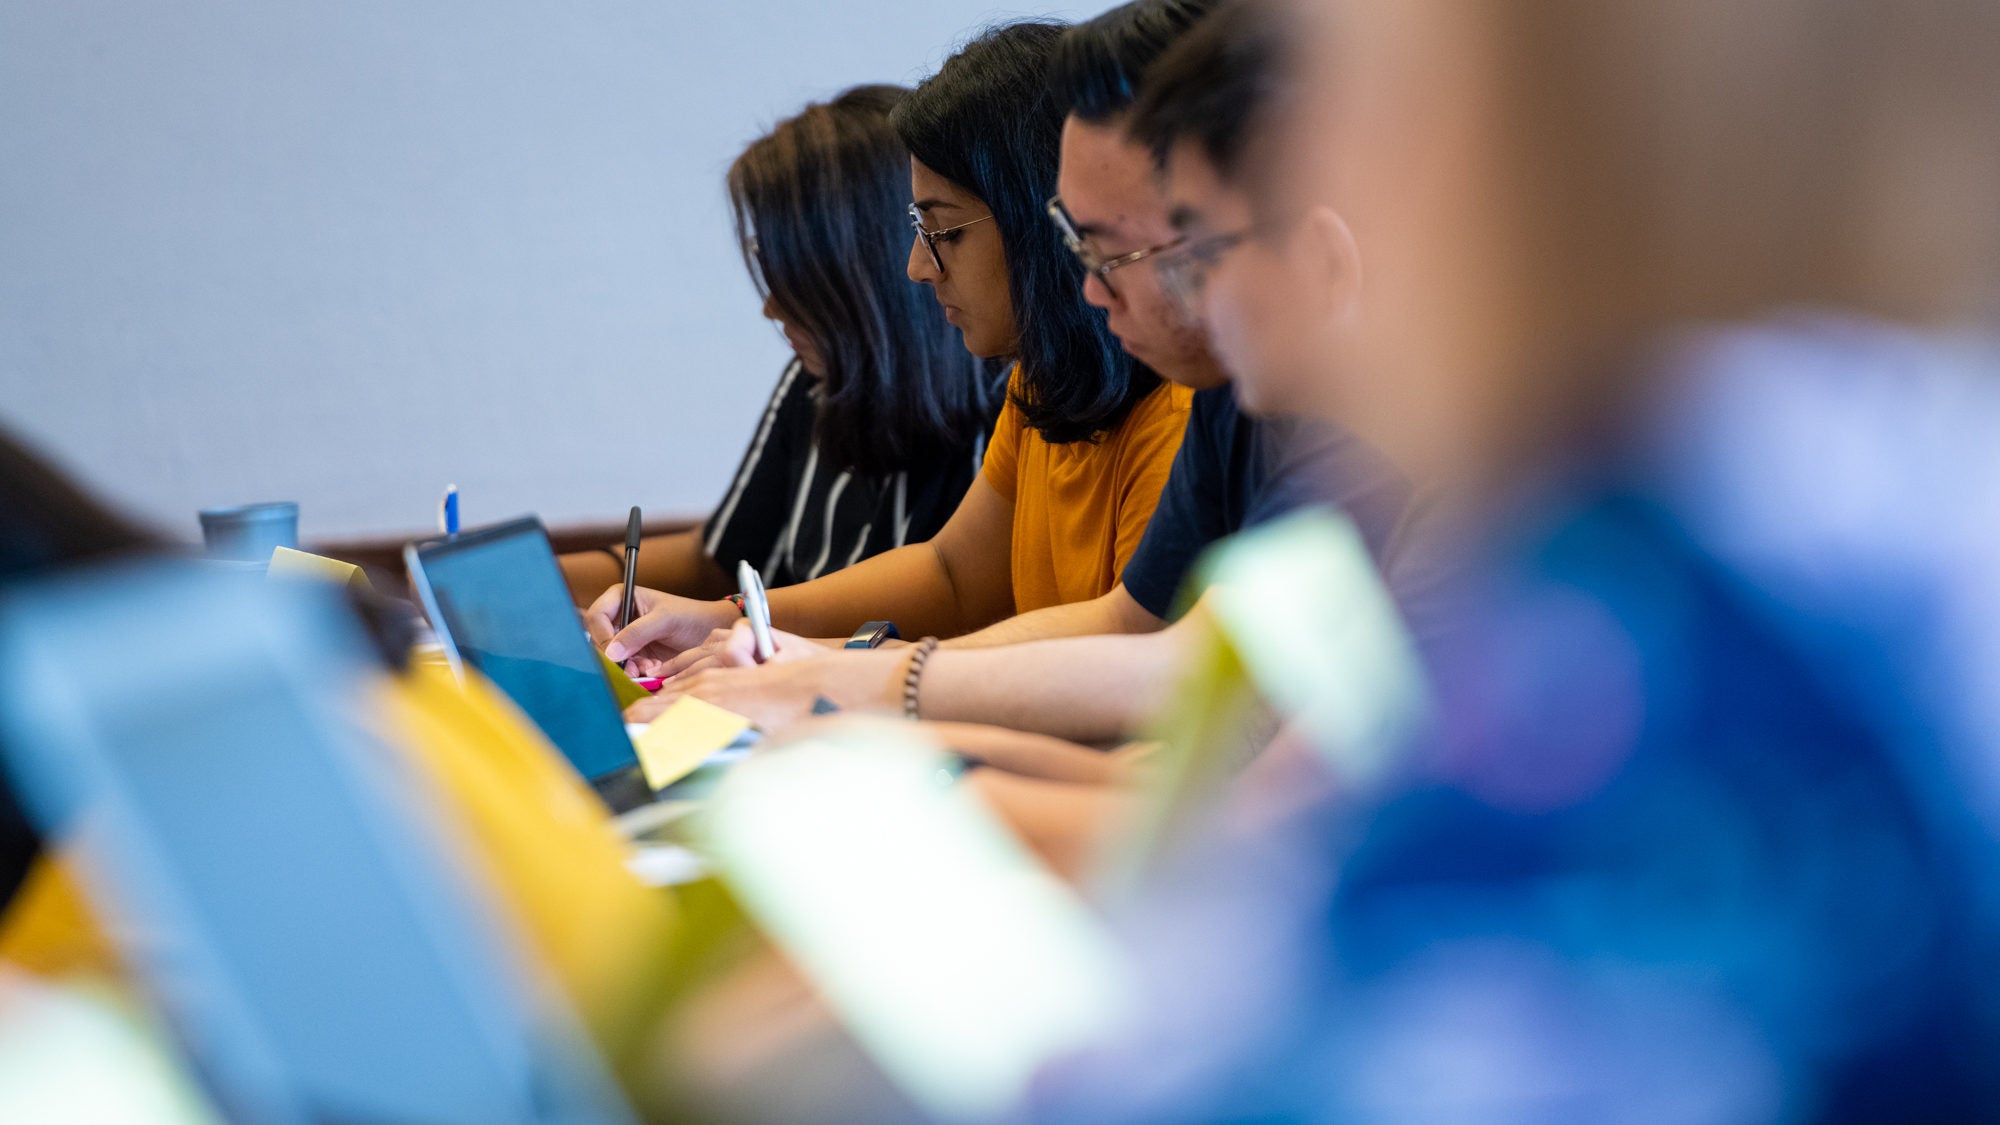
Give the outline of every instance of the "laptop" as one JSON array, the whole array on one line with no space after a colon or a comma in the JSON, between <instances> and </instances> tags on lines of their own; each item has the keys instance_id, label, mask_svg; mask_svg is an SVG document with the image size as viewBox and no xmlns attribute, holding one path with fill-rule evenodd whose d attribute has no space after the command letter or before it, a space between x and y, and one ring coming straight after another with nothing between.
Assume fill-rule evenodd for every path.
<instances>
[{"instance_id":1,"label":"laptop","mask_svg":"<svg viewBox=\"0 0 2000 1125\"><path fill-rule=\"evenodd\" d=\"M38 828L68 844L95 908L226 1119L265 1121L630 1121L631 1115L553 982L508 937L509 921L493 912L488 891L453 862L464 845L416 799L395 755L353 713L374 665L359 627L333 591L265 584L185 563L111 567L10 592L0 603L0 753ZM149 673L109 685L81 637L117 636L121 662Z\"/></svg>"},{"instance_id":2,"label":"laptop","mask_svg":"<svg viewBox=\"0 0 2000 1125\"><path fill-rule=\"evenodd\" d=\"M623 813L655 801L596 650L584 629L540 520L530 517L449 536L410 543L404 557L414 586L453 670L475 669L507 695L546 735L614 812Z\"/></svg>"}]
</instances>

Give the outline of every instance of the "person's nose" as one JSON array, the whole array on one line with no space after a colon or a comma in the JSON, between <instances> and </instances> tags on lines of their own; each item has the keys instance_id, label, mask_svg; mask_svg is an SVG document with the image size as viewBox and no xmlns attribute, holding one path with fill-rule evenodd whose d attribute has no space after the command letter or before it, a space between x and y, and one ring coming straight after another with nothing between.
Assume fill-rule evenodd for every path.
<instances>
[{"instance_id":1,"label":"person's nose","mask_svg":"<svg viewBox=\"0 0 2000 1125\"><path fill-rule=\"evenodd\" d=\"M906 268L906 274L911 281L935 286L942 278L941 271L937 268L937 264L921 236L913 235L911 249Z\"/></svg>"}]
</instances>

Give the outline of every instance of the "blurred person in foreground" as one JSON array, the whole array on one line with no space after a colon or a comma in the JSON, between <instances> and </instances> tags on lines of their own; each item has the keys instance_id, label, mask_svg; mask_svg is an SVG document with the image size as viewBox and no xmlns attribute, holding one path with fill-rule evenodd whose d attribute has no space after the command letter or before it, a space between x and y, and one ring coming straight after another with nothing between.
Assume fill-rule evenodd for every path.
<instances>
[{"instance_id":1,"label":"blurred person in foreground","mask_svg":"<svg viewBox=\"0 0 2000 1125\"><path fill-rule=\"evenodd\" d=\"M2000 467L1993 302L2000 286L2000 10L1969 2L1604 5L1577 0L1306 4L1237 11L1233 35L1187 46L1223 72L1247 49L1286 54L1301 97L1253 160L1263 175L1237 214L1168 167L1203 268L1183 280L1220 353L1253 346L1261 377L1300 388L1432 490L1467 568L1456 578L1463 615L1427 640L1439 718L1391 780L1362 790L1330 778L1302 812L1189 857L1126 924L1151 987L1125 1041L1045 1073L1033 1113L1063 1119L1683 1121L1989 1119L1999 1112L1994 851ZM1312 350L1287 273L1341 270L1346 225L1367 256L1348 380L1295 361Z\"/></svg>"}]
</instances>

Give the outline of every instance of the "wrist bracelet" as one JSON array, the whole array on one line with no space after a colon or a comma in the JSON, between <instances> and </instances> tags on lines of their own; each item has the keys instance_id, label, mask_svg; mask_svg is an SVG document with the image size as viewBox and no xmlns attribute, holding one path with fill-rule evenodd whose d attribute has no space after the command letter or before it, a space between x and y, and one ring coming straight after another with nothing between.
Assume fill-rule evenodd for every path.
<instances>
[{"instance_id":1,"label":"wrist bracelet","mask_svg":"<svg viewBox=\"0 0 2000 1125\"><path fill-rule=\"evenodd\" d=\"M904 677L903 694L903 710L905 717L913 721L918 719L918 695L921 676L926 663L939 646L939 637L926 636L913 646Z\"/></svg>"},{"instance_id":2,"label":"wrist bracelet","mask_svg":"<svg viewBox=\"0 0 2000 1125\"><path fill-rule=\"evenodd\" d=\"M729 595L724 599L735 607L741 616L747 617L748 613L743 596L739 593Z\"/></svg>"},{"instance_id":3,"label":"wrist bracelet","mask_svg":"<svg viewBox=\"0 0 2000 1125\"><path fill-rule=\"evenodd\" d=\"M616 547L606 545L595 549L608 556L622 569L624 565L624 557Z\"/></svg>"}]
</instances>

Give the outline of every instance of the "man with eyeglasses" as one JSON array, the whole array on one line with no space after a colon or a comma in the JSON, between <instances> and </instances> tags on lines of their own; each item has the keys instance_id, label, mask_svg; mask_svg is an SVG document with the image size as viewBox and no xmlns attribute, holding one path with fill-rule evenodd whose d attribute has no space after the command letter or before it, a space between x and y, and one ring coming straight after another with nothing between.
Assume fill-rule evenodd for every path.
<instances>
[{"instance_id":1,"label":"man with eyeglasses","mask_svg":"<svg viewBox=\"0 0 2000 1125\"><path fill-rule=\"evenodd\" d=\"M1198 324L1232 376L1238 400L1252 412L1326 415L1327 369L1337 361L1357 302L1361 259L1342 216L1325 204L1292 201L1252 172L1264 162L1259 147L1277 124L1262 92L1272 79L1239 32L1236 42L1212 42L1251 17L1227 13L1184 42L1149 73L1149 88L1128 118L1128 139L1151 151L1161 174L1175 250L1161 257L1154 270L1177 313Z\"/></svg>"},{"instance_id":2,"label":"man with eyeglasses","mask_svg":"<svg viewBox=\"0 0 2000 1125\"><path fill-rule=\"evenodd\" d=\"M1147 86L1124 119L1126 141L1149 151L1164 198L1171 248L1154 257L1152 271L1175 314L1201 326L1202 337L1230 378L1233 404L1245 412L1242 422L1272 448L1289 451L1291 469L1282 466L1269 476L1273 507L1293 502L1288 477L1317 477L1318 494L1306 501L1343 505L1367 534L1371 533L1366 497L1344 498L1338 490L1355 482L1354 465L1328 454L1342 439L1323 422L1306 420L1340 414L1326 399L1340 396L1343 379L1327 377L1339 364L1358 305L1361 258L1352 234L1339 213L1324 203L1293 200L1261 175L1283 123L1275 34L1254 0L1231 0L1193 32L1183 37L1147 71ZM1451 564L1420 504L1399 488L1400 509L1390 545L1369 541L1406 622L1420 637L1442 625L1447 608L1438 597ZM1182 458L1197 454L1204 403L1198 392ZM1151 526L1172 518L1172 478ZM1124 574L1130 584L1146 553L1144 542Z\"/></svg>"}]
</instances>

